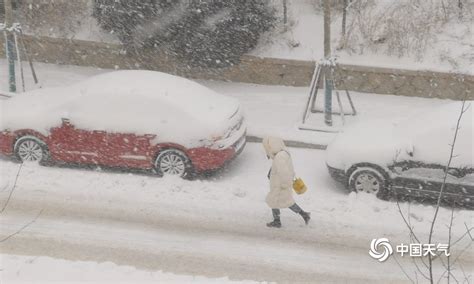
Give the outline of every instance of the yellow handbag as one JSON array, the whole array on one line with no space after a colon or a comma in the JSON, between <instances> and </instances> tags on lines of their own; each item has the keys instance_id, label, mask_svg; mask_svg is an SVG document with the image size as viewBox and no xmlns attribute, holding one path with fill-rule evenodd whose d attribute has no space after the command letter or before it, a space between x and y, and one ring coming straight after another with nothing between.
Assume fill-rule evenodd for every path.
<instances>
[{"instance_id":1,"label":"yellow handbag","mask_svg":"<svg viewBox=\"0 0 474 284\"><path fill-rule=\"evenodd\" d=\"M295 180L293 182L293 188L296 193L300 195L305 193L307 191L307 187L304 182L301 178L295 178Z\"/></svg>"}]
</instances>

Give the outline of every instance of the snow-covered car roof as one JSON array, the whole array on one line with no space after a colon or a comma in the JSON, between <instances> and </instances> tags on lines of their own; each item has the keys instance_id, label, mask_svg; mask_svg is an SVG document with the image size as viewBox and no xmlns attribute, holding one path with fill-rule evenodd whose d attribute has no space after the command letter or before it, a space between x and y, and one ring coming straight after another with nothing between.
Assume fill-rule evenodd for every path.
<instances>
[{"instance_id":1,"label":"snow-covered car roof","mask_svg":"<svg viewBox=\"0 0 474 284\"><path fill-rule=\"evenodd\" d=\"M172 141L202 137L208 135L218 134L226 129L225 122L239 110L239 104L237 100L219 94L195 82L179 77L163 73L150 71L117 71L96 76L79 83L66 87L34 90L14 97L2 102L2 118L0 122L1 129L17 130L22 129L34 129L43 133L48 133L51 128L60 125L62 118L70 119L76 127L83 129L128 133L147 134L159 134L162 139Z\"/></svg>"},{"instance_id":2,"label":"snow-covered car roof","mask_svg":"<svg viewBox=\"0 0 474 284\"><path fill-rule=\"evenodd\" d=\"M411 159L406 152L413 148L414 160L425 162L431 164L445 165L448 161L458 118L461 111L462 102L454 102L442 106L430 111L420 113L412 117L396 120L363 121L349 127L339 134L327 148L327 164L334 167L346 169L354 164L366 162L384 166L388 165L398 159ZM452 161L452 167L473 166L473 158L473 101L466 101L465 106L466 111L462 117L454 151L455 157Z\"/></svg>"}]
</instances>

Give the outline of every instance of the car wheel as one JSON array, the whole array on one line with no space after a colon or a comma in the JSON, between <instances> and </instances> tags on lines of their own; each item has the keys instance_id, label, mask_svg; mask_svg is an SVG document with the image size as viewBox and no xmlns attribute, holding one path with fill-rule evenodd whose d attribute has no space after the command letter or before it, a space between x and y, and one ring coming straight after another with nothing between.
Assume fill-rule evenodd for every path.
<instances>
[{"instance_id":1,"label":"car wheel","mask_svg":"<svg viewBox=\"0 0 474 284\"><path fill-rule=\"evenodd\" d=\"M349 178L349 185L350 189L356 192L364 192L374 194L379 198L384 199L384 200L388 199L388 192L386 178L385 180L384 176L380 171L373 168L365 167L361 167L353 171Z\"/></svg>"},{"instance_id":2,"label":"car wheel","mask_svg":"<svg viewBox=\"0 0 474 284\"><path fill-rule=\"evenodd\" d=\"M181 151L173 149L168 149L160 152L155 162L155 168L158 173L162 175L172 175L181 177L185 177L190 174L192 166L190 161L188 157Z\"/></svg>"},{"instance_id":3,"label":"car wheel","mask_svg":"<svg viewBox=\"0 0 474 284\"><path fill-rule=\"evenodd\" d=\"M18 139L15 144L14 149L15 156L22 162L34 162L41 163L47 161L49 155L46 143L37 138L33 136L25 136Z\"/></svg>"}]
</instances>

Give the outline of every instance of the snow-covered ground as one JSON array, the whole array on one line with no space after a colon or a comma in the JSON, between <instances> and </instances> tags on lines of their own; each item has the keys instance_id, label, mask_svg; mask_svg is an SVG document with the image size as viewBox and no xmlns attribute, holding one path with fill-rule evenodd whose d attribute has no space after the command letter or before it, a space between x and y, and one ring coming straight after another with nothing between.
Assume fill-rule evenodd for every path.
<instances>
[{"instance_id":1,"label":"snow-covered ground","mask_svg":"<svg viewBox=\"0 0 474 284\"><path fill-rule=\"evenodd\" d=\"M248 134L254 136L261 137L265 135L276 135L288 140L298 141L323 145L327 145L333 138L335 134L319 132L303 131L298 129L302 122L302 116L309 94L309 88L301 87L266 86L249 84L229 83L214 81L198 81L202 84L222 94L236 98L240 101L244 108L248 126ZM345 116L348 121L348 125L360 120L377 120L389 117L408 117L417 113L452 102L448 100L373 94L351 92L358 114L355 118ZM42 87L54 87L67 85L78 82L95 75L111 71L87 67L65 66L38 63L35 64ZM307 121L308 125L317 125L322 124L323 119L322 115L312 114ZM27 84L27 91L39 87L34 85L30 74L27 69L25 73ZM0 76L0 91L8 91L7 76ZM6 61L0 58L0 70L6 70ZM323 103L322 96L317 99L317 105L320 109ZM335 123L340 123L341 119L335 115ZM336 100L333 100L334 109L337 109ZM18 90L22 88L18 79Z\"/></svg>"},{"instance_id":2,"label":"snow-covered ground","mask_svg":"<svg viewBox=\"0 0 474 284\"><path fill-rule=\"evenodd\" d=\"M384 47L382 43L379 52L363 46L355 46L354 49L363 49L364 53L358 52L349 53L345 50L337 50L341 36L341 15L333 11L331 24L332 48L334 55L339 56L339 63L369 66L418 70L426 70L446 72L457 72L473 74L474 66L474 33L472 19L461 22L454 21L447 23L429 39L429 44L422 52L421 58L411 54L400 57L394 54L390 55L383 51ZM324 57L323 38L323 11L315 9L318 1L310 0L288 0L288 7L289 23L286 29L280 26L261 40L261 44L251 53L258 56L302 60L319 60ZM373 1L381 9L385 6L395 5L397 0ZM366 31L375 33L369 36L377 37L375 34L380 27L373 26L374 30ZM380 15L372 15L374 23ZM349 18L355 13L349 9ZM347 32L351 32L349 26Z\"/></svg>"},{"instance_id":3,"label":"snow-covered ground","mask_svg":"<svg viewBox=\"0 0 474 284\"><path fill-rule=\"evenodd\" d=\"M1 264L3 269L0 273L0 279L6 283L36 283L40 282L44 284L49 283L79 283L83 282L94 283L196 283L257 283L252 281L231 281L226 278L218 278L214 279L197 276L188 276L176 275L159 271L142 271L130 266L120 266L110 262L102 262L102 263L82 261L70 261L38 256L1 255ZM55 271L50 271L53 266Z\"/></svg>"},{"instance_id":4,"label":"snow-covered ground","mask_svg":"<svg viewBox=\"0 0 474 284\"><path fill-rule=\"evenodd\" d=\"M141 281L150 280L151 271L164 271L179 275L202 275L209 278L228 277L232 280L293 281L321 282L350 280L364 283L373 282L402 282L407 280L393 258L382 264L370 258L367 252L372 238L388 237L392 243L410 243L409 233L400 216L396 203L378 200L373 195L348 193L327 175L324 151L290 148L297 174L305 180L310 190L306 194L296 197L298 204L312 213L312 222L306 227L301 219L288 210L282 213L283 228L279 231L266 228L265 223L271 219L271 213L264 201L268 187L267 172L270 165L260 144L249 143L243 153L224 170L212 177L189 181L170 177L160 178L144 173L136 174L78 168L48 167L27 164L22 167L17 185L8 208L1 216L1 235L12 233L31 220L42 210L40 218L20 234L0 245L3 254L47 256L75 261L79 260L96 262L111 261L119 265L129 265L148 272L135 274ZM247 116L250 134L258 136L265 134L279 134L288 139L324 143L331 139L333 135L299 131L296 127L306 100L307 88L275 87L215 82L201 82L214 90L239 99L244 106ZM354 99L361 114L359 119L374 119L393 116L405 116L449 102L444 100L401 97L371 94L355 94ZM36 64L43 86L57 86L71 83L107 71L89 68ZM419 238L425 241L434 210L432 205L402 203L402 209L409 217ZM0 200L6 200L19 169L19 165L3 158L0 162L1 182ZM466 226L472 226L473 211L455 209L454 214L453 240L465 233ZM436 242L447 242L451 210L441 208L435 232ZM5 275L12 275L15 281L18 265L23 259L8 256L3 268ZM473 249L464 253L461 259L467 267L472 267ZM409 271L415 270L408 256L398 260ZM0 90L6 90L6 81L3 75L0 79ZM453 248L455 256L461 252L463 243ZM89 263L84 273L101 265ZM5 71L5 61L0 61L0 69ZM75 264L67 262L67 266L74 270ZM48 266L57 260L48 260ZM113 266L112 271L122 270ZM95 277L92 271L89 279Z\"/></svg>"}]
</instances>

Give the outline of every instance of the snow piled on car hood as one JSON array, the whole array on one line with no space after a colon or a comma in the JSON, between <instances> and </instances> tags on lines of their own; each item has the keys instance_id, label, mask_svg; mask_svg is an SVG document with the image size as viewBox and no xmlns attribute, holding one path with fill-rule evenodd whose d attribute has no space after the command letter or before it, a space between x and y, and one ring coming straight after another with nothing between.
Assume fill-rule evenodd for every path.
<instances>
[{"instance_id":1,"label":"snow piled on car hood","mask_svg":"<svg viewBox=\"0 0 474 284\"><path fill-rule=\"evenodd\" d=\"M78 128L82 129L141 134L158 134L160 140L184 143L200 138L222 134L229 126L231 116L239 112L239 104L237 100L219 94L195 82L182 78L164 73L149 71L117 71L96 76L74 85L66 87L36 90L22 94L2 102L2 118L0 122L1 129L17 130L22 129L33 129L48 135L50 128L61 125L61 118L67 118Z\"/></svg>"},{"instance_id":2,"label":"snow piled on car hood","mask_svg":"<svg viewBox=\"0 0 474 284\"><path fill-rule=\"evenodd\" d=\"M449 159L451 147L456 128L456 124L461 110L461 102L454 102L442 106L431 111L420 113L412 117L406 118L401 117L374 121L362 121L349 127L339 134L328 147L326 161L329 166L346 170L356 163L372 163L382 166L386 166L396 161L409 160L420 161L429 164L445 165ZM473 166L473 111L473 101L467 101L465 105L465 112L462 117L454 151L455 156L451 163L452 167ZM413 154L412 158L409 153Z\"/></svg>"},{"instance_id":3,"label":"snow piled on car hood","mask_svg":"<svg viewBox=\"0 0 474 284\"><path fill-rule=\"evenodd\" d=\"M327 153L326 161L329 166L340 169L347 170L353 165L359 163L371 163L379 165L384 165L391 161L394 157L395 149L399 148L400 140L394 133L395 123L389 120L379 120L377 121L361 121L354 124L347 128L336 136L334 140L329 144L326 151Z\"/></svg>"}]
</instances>

